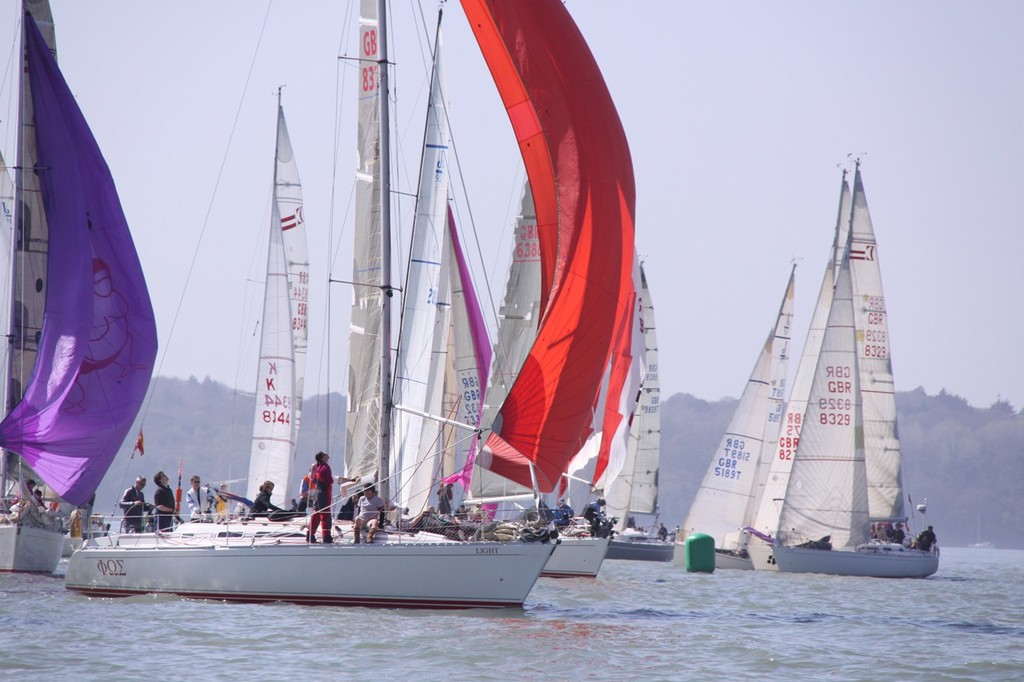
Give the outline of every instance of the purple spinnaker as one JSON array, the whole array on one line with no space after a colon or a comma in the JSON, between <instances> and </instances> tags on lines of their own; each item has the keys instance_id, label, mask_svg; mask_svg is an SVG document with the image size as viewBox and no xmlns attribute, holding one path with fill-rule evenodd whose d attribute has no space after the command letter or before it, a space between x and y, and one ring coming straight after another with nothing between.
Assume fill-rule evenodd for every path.
<instances>
[{"instance_id":1,"label":"purple spinnaker","mask_svg":"<svg viewBox=\"0 0 1024 682\"><path fill-rule=\"evenodd\" d=\"M49 230L45 310L37 360L23 397L0 425L0 445L21 455L57 494L72 504L86 504L107 471L141 407L152 373L157 346L155 321L141 266L108 168L86 122L30 14L25 13L26 48L38 151L38 173Z\"/></svg>"}]
</instances>

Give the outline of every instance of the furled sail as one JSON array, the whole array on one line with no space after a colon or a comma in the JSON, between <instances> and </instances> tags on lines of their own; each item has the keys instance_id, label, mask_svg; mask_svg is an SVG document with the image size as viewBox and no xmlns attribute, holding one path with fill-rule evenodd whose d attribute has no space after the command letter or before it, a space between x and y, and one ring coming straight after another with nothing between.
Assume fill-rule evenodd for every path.
<instances>
[{"instance_id":1,"label":"furled sail","mask_svg":"<svg viewBox=\"0 0 1024 682\"><path fill-rule=\"evenodd\" d=\"M31 82L33 132L38 154L34 168L39 181L38 189L49 228L45 310L34 369L21 400L0 424L2 446L20 454L56 493L73 504L84 504L94 492L131 427L147 391L157 347L155 322L143 274L109 169L31 14L25 15L25 32L28 75ZM28 223L20 224L21 240L33 238Z\"/></svg>"},{"instance_id":2,"label":"furled sail","mask_svg":"<svg viewBox=\"0 0 1024 682\"><path fill-rule=\"evenodd\" d=\"M526 166L536 208L541 254L541 322L532 348L496 418L480 456L483 466L520 484L530 486L534 478L541 491L551 492L580 446L602 378L624 302L632 295L635 189L630 152L617 112L594 58L563 4L554 0L543 2L512 2L508 0L463 0L464 9L506 108Z\"/></svg>"},{"instance_id":3,"label":"furled sail","mask_svg":"<svg viewBox=\"0 0 1024 682\"><path fill-rule=\"evenodd\" d=\"M350 326L345 460L347 476L371 476L377 472L380 454L379 443L381 360L380 339L382 282L381 259L380 170L380 115L378 98L380 45L378 38L377 4L375 0L361 0L359 22L360 76L357 80L358 97L357 154L353 272L353 301Z\"/></svg>"}]
</instances>

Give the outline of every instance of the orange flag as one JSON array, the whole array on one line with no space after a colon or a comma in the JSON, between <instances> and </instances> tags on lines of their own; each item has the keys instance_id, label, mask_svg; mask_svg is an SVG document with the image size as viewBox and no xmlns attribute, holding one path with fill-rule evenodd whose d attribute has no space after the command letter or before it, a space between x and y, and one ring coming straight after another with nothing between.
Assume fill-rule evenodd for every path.
<instances>
[{"instance_id":1,"label":"orange flag","mask_svg":"<svg viewBox=\"0 0 1024 682\"><path fill-rule=\"evenodd\" d=\"M144 455L144 437L141 428L132 452L132 457L136 451L142 456Z\"/></svg>"}]
</instances>

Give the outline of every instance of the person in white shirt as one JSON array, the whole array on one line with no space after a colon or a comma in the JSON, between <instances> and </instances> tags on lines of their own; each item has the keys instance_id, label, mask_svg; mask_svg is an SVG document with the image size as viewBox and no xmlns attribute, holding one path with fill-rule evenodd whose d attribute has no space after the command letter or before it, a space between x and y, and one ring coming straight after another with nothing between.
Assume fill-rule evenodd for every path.
<instances>
[{"instance_id":1,"label":"person in white shirt","mask_svg":"<svg viewBox=\"0 0 1024 682\"><path fill-rule=\"evenodd\" d=\"M213 497L208 488L205 492L200 489L200 477L194 474L191 478L191 486L186 494L186 502L191 513L190 520L194 522L205 520L209 515L213 502Z\"/></svg>"}]
</instances>

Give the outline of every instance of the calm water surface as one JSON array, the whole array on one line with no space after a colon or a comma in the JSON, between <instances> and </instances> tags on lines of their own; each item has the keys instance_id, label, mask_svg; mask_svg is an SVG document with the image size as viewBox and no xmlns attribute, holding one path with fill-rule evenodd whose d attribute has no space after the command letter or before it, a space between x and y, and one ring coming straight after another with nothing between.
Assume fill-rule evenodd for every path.
<instances>
[{"instance_id":1,"label":"calm water surface","mask_svg":"<svg viewBox=\"0 0 1024 682\"><path fill-rule=\"evenodd\" d=\"M619 680L642 675L643 681L679 679L1024 680L1024 551L945 548L939 573L927 580L890 580L730 571L694 575L669 564L606 562L596 580L540 580L522 610L452 612L345 609L286 605L238 605L160 597L92 600L66 592L61 578L0 574L0 667L8 680L26 673L37 679L183 679L185 670L196 671L195 679L342 679L503 680L508 679Z\"/></svg>"}]
</instances>

